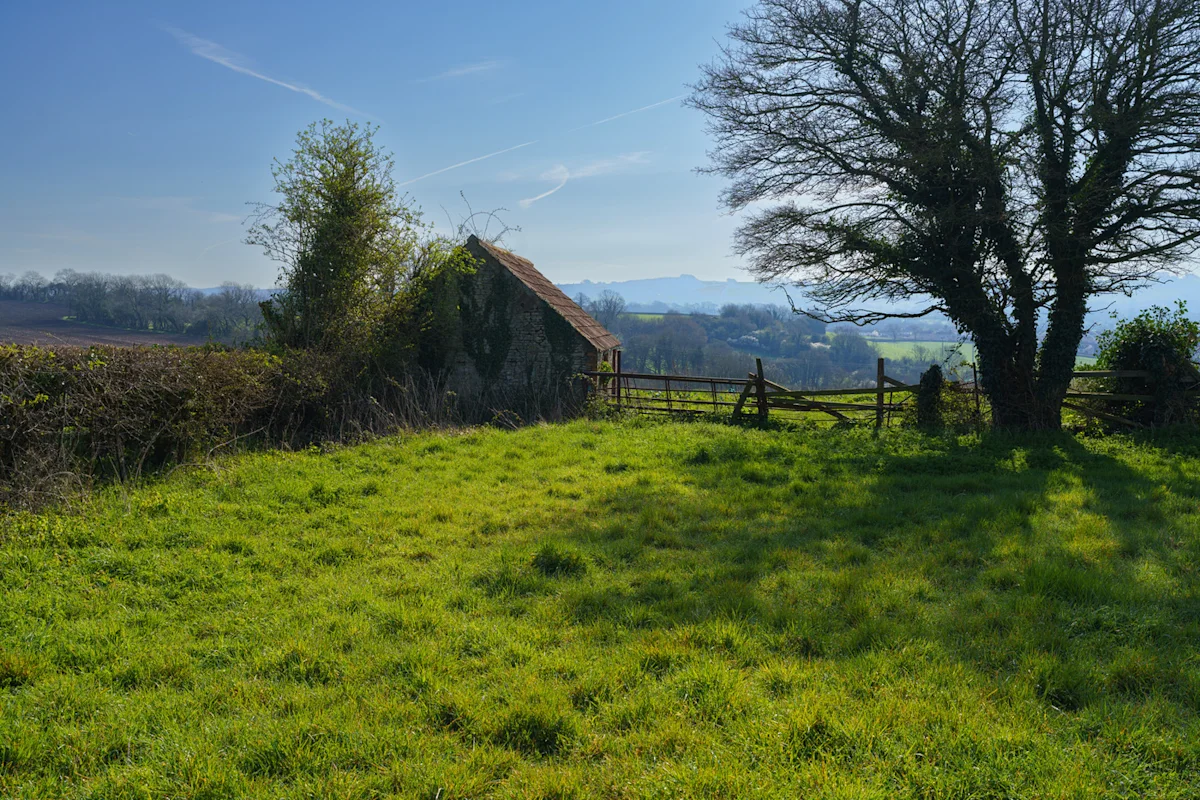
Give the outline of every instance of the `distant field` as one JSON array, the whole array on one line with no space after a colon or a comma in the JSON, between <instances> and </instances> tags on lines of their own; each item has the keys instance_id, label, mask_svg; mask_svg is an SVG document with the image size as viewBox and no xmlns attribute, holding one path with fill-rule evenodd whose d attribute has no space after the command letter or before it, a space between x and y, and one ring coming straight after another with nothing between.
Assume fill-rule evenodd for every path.
<instances>
[{"instance_id":1,"label":"distant field","mask_svg":"<svg viewBox=\"0 0 1200 800\"><path fill-rule=\"evenodd\" d=\"M758 430L717 424L579 423L408 436L347 449L239 456L126 491L108 491L72 515L0 518L0 796L17 798L874 798L1197 797L1200 783L1200 438L922 437L910 432Z\"/></svg>"},{"instance_id":2,"label":"distant field","mask_svg":"<svg viewBox=\"0 0 1200 800\"><path fill-rule=\"evenodd\" d=\"M969 362L974 360L975 354L974 345L969 342L913 341L875 341L868 336L868 339L884 358L890 359L913 358L918 348L922 348L929 353L930 357L939 361L945 360L951 353L958 352L962 360Z\"/></svg>"},{"instance_id":3,"label":"distant field","mask_svg":"<svg viewBox=\"0 0 1200 800\"><path fill-rule=\"evenodd\" d=\"M625 312L620 316L630 317L648 321L656 321L661 320L666 316L663 314L636 312Z\"/></svg>"},{"instance_id":4,"label":"distant field","mask_svg":"<svg viewBox=\"0 0 1200 800\"><path fill-rule=\"evenodd\" d=\"M919 347L930 353L931 358L941 361L945 360L949 355L957 351L964 362L975 362L976 356L975 348L973 342L910 341L874 341L869 339L884 358L899 359L913 357ZM1089 365L1094 363L1096 358L1088 356L1078 356L1077 363L1081 365Z\"/></svg>"},{"instance_id":5,"label":"distant field","mask_svg":"<svg viewBox=\"0 0 1200 800\"><path fill-rule=\"evenodd\" d=\"M62 319L70 312L65 306L0 300L0 344L29 344L87 346L92 344L123 346L161 344L195 345L204 341L195 337L120 330L72 322Z\"/></svg>"}]
</instances>

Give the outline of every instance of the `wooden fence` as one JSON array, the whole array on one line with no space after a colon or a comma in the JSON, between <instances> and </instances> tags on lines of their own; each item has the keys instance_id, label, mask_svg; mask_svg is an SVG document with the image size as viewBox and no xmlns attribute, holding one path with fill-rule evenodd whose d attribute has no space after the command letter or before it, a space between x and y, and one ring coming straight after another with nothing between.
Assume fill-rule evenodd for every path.
<instances>
[{"instance_id":1,"label":"wooden fence","mask_svg":"<svg viewBox=\"0 0 1200 800\"><path fill-rule=\"evenodd\" d=\"M1072 387L1063 406L1085 415L1134 428L1146 427L1142 424L1122 417L1104 410L1084 405L1079 400L1106 400L1153 403L1161 399L1154 394L1117 393L1079 389ZM1073 373L1073 379L1136 379L1146 381L1148 389L1152 387L1153 376L1149 371L1135 370L1084 370ZM1173 396L1194 399L1200 398L1200 371L1194 363L1190 365L1191 372L1173 388L1178 392Z\"/></svg>"},{"instance_id":2,"label":"wooden fence","mask_svg":"<svg viewBox=\"0 0 1200 800\"><path fill-rule=\"evenodd\" d=\"M873 419L876 427L882 427L912 399L917 386L905 384L886 375L884 358L877 361L877 377L875 386L808 390L793 390L765 378L761 359L756 359L756 372L747 374L746 379L622 372L618 358L615 371L585 373L596 381L597 390L616 408L652 414L699 414L720 412L728 408L735 418L749 412L766 419L772 410L813 414L838 422L867 421ZM974 383L960 385L974 392ZM864 395L870 395L869 403L859 400Z\"/></svg>"},{"instance_id":3,"label":"wooden fence","mask_svg":"<svg viewBox=\"0 0 1200 800\"><path fill-rule=\"evenodd\" d=\"M729 409L734 417L750 413L766 419L772 411L801 413L837 422L872 422L878 428L888 425L894 416L914 401L917 385L906 384L887 375L885 358L878 359L874 386L793 390L766 379L761 359L756 359L756 372L747 374L746 379L622 372L618 357L615 371L584 373L594 380L597 391L614 407L649 414L693 414L718 413ZM1068 391L1064 407L1085 415L1133 427L1141 427L1138 423L1079 402L1100 399L1123 401L1154 401L1155 397L1148 394L1125 394L1073 388ZM1073 379L1099 379L1120 378L1150 380L1151 374L1143 371L1081 370L1073 373ZM976 418L982 419L982 400L977 378L972 367L972 380L950 383L959 391L970 394ZM1200 391L1187 391L1188 396L1200 397ZM1198 371L1196 387L1200 389L1200 375Z\"/></svg>"}]
</instances>

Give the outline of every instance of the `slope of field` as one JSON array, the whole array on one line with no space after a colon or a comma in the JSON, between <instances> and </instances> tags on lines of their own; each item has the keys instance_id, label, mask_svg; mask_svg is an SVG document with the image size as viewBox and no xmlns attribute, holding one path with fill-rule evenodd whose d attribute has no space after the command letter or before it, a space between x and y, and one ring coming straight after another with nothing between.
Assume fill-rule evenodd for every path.
<instances>
[{"instance_id":1,"label":"slope of field","mask_svg":"<svg viewBox=\"0 0 1200 800\"><path fill-rule=\"evenodd\" d=\"M953 354L957 353L956 361L973 362L977 359L973 342L911 341L878 341L870 340L883 358L890 359L914 358L919 354L934 361L943 362L948 361ZM1096 360L1094 356L1077 356L1077 366L1084 367L1092 365Z\"/></svg>"},{"instance_id":2,"label":"slope of field","mask_svg":"<svg viewBox=\"0 0 1200 800\"><path fill-rule=\"evenodd\" d=\"M929 358L940 362L949 359L955 352L962 361L971 362L975 357L974 345L970 342L916 341L878 341L870 340L881 356L887 359L893 359L914 358L917 353L921 353Z\"/></svg>"},{"instance_id":3,"label":"slope of field","mask_svg":"<svg viewBox=\"0 0 1200 800\"><path fill-rule=\"evenodd\" d=\"M144 331L130 331L83 324L64 320L70 311L64 306L48 304L0 300L0 344L29 344L87 346L96 344L122 346L157 344L195 345L203 343L203 339Z\"/></svg>"},{"instance_id":4,"label":"slope of field","mask_svg":"<svg viewBox=\"0 0 1200 800\"><path fill-rule=\"evenodd\" d=\"M565 426L406 437L333 452L243 456L130 491L108 491L78 513L0 520L0 795L8 797L411 797L435 799L496 797L1195 797L1200 789L1200 440L926 439L907 433L756 431L717 424L574 423Z\"/></svg>"}]
</instances>

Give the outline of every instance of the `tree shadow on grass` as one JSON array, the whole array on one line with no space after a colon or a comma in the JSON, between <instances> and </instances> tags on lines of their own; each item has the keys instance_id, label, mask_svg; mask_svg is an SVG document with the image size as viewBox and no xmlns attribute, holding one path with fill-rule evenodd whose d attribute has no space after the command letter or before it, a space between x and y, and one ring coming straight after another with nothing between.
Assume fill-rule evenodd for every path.
<instances>
[{"instance_id":1,"label":"tree shadow on grass","mask_svg":"<svg viewBox=\"0 0 1200 800\"><path fill-rule=\"evenodd\" d=\"M841 659L921 641L987 675L1020 679L1050 706L1071 712L1101 699L1130 699L1156 692L1194 709L1200 697L1200 676L1187 664L1200 632L1200 606L1195 579L1200 550L1179 509L1200 501L1200 483L1177 470L1168 457L1135 469L1115 455L1089 448L1070 436L1013 437L996 435L965 445L952 439L842 440L837 433L812 437L821 457L810 448L723 436L675 454L679 485L670 490L633 472L619 492L595 499L585 513L599 522L567 537L608 567L615 579L577 586L561 594L569 615L578 624L614 623L637 628L672 628L728 618L755 628L781 656Z\"/></svg>"}]
</instances>

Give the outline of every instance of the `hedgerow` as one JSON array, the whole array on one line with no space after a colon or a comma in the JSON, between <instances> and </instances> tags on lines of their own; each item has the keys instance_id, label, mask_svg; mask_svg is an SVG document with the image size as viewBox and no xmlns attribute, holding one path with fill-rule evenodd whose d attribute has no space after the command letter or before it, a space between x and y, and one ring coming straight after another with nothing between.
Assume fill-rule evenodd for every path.
<instances>
[{"instance_id":1,"label":"hedgerow","mask_svg":"<svg viewBox=\"0 0 1200 800\"><path fill-rule=\"evenodd\" d=\"M157 470L206 461L214 452L233 446L296 448L317 442L346 442L399 430L493 421L501 408L505 425L569 415L574 409L572 392L553 391L527 396L461 398L448 389L443 375L418 369L363 377L364 366L330 354L292 350L275 352L214 347L180 348L49 348L9 345L0 347L0 507L33 507L76 494L99 481L127 481Z\"/></svg>"}]
</instances>

